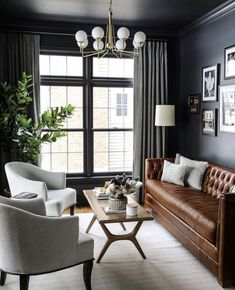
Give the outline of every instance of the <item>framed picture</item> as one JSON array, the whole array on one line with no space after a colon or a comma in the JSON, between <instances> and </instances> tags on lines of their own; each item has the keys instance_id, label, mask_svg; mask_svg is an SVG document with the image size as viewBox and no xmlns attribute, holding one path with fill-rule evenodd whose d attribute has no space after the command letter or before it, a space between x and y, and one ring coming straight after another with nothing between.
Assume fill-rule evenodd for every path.
<instances>
[{"instance_id":1,"label":"framed picture","mask_svg":"<svg viewBox=\"0 0 235 290\"><path fill-rule=\"evenodd\" d=\"M225 48L224 57L224 75L225 79L234 78L235 78L235 45Z\"/></svg>"},{"instance_id":2,"label":"framed picture","mask_svg":"<svg viewBox=\"0 0 235 290\"><path fill-rule=\"evenodd\" d=\"M200 94L197 94L193 95L189 95L188 98L188 113L191 114L196 114L200 113L201 101L201 96Z\"/></svg>"},{"instance_id":3,"label":"framed picture","mask_svg":"<svg viewBox=\"0 0 235 290\"><path fill-rule=\"evenodd\" d=\"M202 112L202 133L207 135L216 136L217 136L217 109L203 109Z\"/></svg>"},{"instance_id":4,"label":"framed picture","mask_svg":"<svg viewBox=\"0 0 235 290\"><path fill-rule=\"evenodd\" d=\"M209 67L203 68L203 86L202 91L203 89L202 96L202 100L205 101L217 101L217 85L218 65L214 65Z\"/></svg>"},{"instance_id":5,"label":"framed picture","mask_svg":"<svg viewBox=\"0 0 235 290\"><path fill-rule=\"evenodd\" d=\"M231 85L233 86L221 86L220 89L220 131L230 132L234 132L235 134L235 85Z\"/></svg>"}]
</instances>

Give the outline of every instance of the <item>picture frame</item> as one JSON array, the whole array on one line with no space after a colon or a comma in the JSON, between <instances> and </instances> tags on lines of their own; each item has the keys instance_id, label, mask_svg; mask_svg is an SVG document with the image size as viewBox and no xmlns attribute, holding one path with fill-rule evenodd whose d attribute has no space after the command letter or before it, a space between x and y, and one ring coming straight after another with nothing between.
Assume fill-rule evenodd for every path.
<instances>
[{"instance_id":1,"label":"picture frame","mask_svg":"<svg viewBox=\"0 0 235 290\"><path fill-rule=\"evenodd\" d=\"M227 79L235 78L235 44L231 46L224 49L224 78Z\"/></svg>"},{"instance_id":2,"label":"picture frame","mask_svg":"<svg viewBox=\"0 0 235 290\"><path fill-rule=\"evenodd\" d=\"M201 95L199 94L192 94L194 95L189 95L188 98L188 113L191 114L198 114L200 113L201 105Z\"/></svg>"},{"instance_id":3,"label":"picture frame","mask_svg":"<svg viewBox=\"0 0 235 290\"><path fill-rule=\"evenodd\" d=\"M202 133L206 135L213 136L217 136L217 109L215 108L212 109L206 108L202 110Z\"/></svg>"},{"instance_id":4,"label":"picture frame","mask_svg":"<svg viewBox=\"0 0 235 290\"><path fill-rule=\"evenodd\" d=\"M217 101L217 96L218 78L218 64L215 65L203 68L202 89L202 100L205 101Z\"/></svg>"},{"instance_id":5,"label":"picture frame","mask_svg":"<svg viewBox=\"0 0 235 290\"><path fill-rule=\"evenodd\" d=\"M235 85L231 85L229 86L221 86L220 89L220 131L229 132L235 133Z\"/></svg>"}]
</instances>

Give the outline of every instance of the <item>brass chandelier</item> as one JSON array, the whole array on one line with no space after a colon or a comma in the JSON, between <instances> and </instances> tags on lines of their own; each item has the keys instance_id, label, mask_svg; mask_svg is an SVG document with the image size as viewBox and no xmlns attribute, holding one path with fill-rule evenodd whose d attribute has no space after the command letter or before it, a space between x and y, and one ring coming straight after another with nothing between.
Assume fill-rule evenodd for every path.
<instances>
[{"instance_id":1,"label":"brass chandelier","mask_svg":"<svg viewBox=\"0 0 235 290\"><path fill-rule=\"evenodd\" d=\"M115 37L115 33L114 28L112 21L112 0L110 0L110 5L108 15L108 24L106 30L106 34L105 36L103 28L98 26L93 28L91 34L94 40L93 45L94 50L88 51L84 51L88 46L88 36L86 32L82 30L76 31L75 38L80 49L80 52L83 57L98 56L98 58L103 57L107 54L110 53L114 54L116 57L120 58L124 55L138 55L140 50L144 44L146 39L146 35L140 31L135 33L133 41L133 45L134 49L133 51L126 51L126 40L129 38L130 34L129 30L125 27L119 28L117 32L117 37ZM103 41L103 37L105 40Z\"/></svg>"}]
</instances>

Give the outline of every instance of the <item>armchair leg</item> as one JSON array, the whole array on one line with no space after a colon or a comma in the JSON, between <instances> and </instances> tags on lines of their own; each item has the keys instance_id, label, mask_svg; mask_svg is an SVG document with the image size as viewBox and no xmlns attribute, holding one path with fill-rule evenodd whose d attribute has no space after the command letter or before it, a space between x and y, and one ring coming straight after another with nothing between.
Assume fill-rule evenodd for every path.
<instances>
[{"instance_id":1,"label":"armchair leg","mask_svg":"<svg viewBox=\"0 0 235 290\"><path fill-rule=\"evenodd\" d=\"M70 207L70 215L73 216L74 215L75 205L74 205Z\"/></svg>"},{"instance_id":2,"label":"armchair leg","mask_svg":"<svg viewBox=\"0 0 235 290\"><path fill-rule=\"evenodd\" d=\"M84 262L83 267L83 276L85 285L87 290L91 290L92 289L91 286L91 274L93 266L93 260L89 260L89 261Z\"/></svg>"},{"instance_id":3,"label":"armchair leg","mask_svg":"<svg viewBox=\"0 0 235 290\"><path fill-rule=\"evenodd\" d=\"M20 290L28 290L29 286L29 277L31 276L27 275L20 275Z\"/></svg>"},{"instance_id":4,"label":"armchair leg","mask_svg":"<svg viewBox=\"0 0 235 290\"><path fill-rule=\"evenodd\" d=\"M7 273L3 271L1 271L0 285L3 286L4 286L6 279Z\"/></svg>"}]
</instances>

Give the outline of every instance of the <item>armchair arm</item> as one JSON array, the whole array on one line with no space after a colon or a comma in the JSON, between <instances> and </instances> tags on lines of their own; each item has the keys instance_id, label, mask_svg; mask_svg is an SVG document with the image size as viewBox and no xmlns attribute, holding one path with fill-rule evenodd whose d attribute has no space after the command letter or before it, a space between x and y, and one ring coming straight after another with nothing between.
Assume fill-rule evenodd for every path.
<instances>
[{"instance_id":1,"label":"armchair arm","mask_svg":"<svg viewBox=\"0 0 235 290\"><path fill-rule=\"evenodd\" d=\"M5 239L5 248L1 250L2 261L5 261L5 269L7 268L10 272L14 272L31 274L38 273L43 273L73 265L77 263L76 256L78 241L78 216L53 218L36 215L22 210L7 206L4 207L1 211L0 215L4 215L4 210L7 207L6 214L12 218L4 219L7 220L6 228L11 229L8 234L1 235L0 239Z\"/></svg>"},{"instance_id":2,"label":"armchair arm","mask_svg":"<svg viewBox=\"0 0 235 290\"><path fill-rule=\"evenodd\" d=\"M219 201L219 214L218 218L217 241L217 246L219 250L219 260L218 279L222 285L226 286L229 282L235 281L235 247L234 249L235 241L235 229L234 225L235 215L235 193L228 193L226 194L220 194Z\"/></svg>"},{"instance_id":3,"label":"armchair arm","mask_svg":"<svg viewBox=\"0 0 235 290\"><path fill-rule=\"evenodd\" d=\"M62 172L55 172L44 170L38 167L34 166L33 174L37 177L37 179L42 181L46 183L48 189L64 189L66 186L66 173Z\"/></svg>"},{"instance_id":4,"label":"armchair arm","mask_svg":"<svg viewBox=\"0 0 235 290\"><path fill-rule=\"evenodd\" d=\"M145 169L145 179L161 179L162 171L163 170L164 158L149 158L147 160L146 158ZM175 158L165 158L167 160L171 162L174 162Z\"/></svg>"},{"instance_id":5,"label":"armchair arm","mask_svg":"<svg viewBox=\"0 0 235 290\"><path fill-rule=\"evenodd\" d=\"M36 181L30 180L21 176L17 175L19 174L14 174L13 180L11 181L9 181L9 185L12 197L22 192L29 192L38 194L38 197L42 197L45 200L47 200L47 187L45 183L46 182Z\"/></svg>"}]
</instances>

